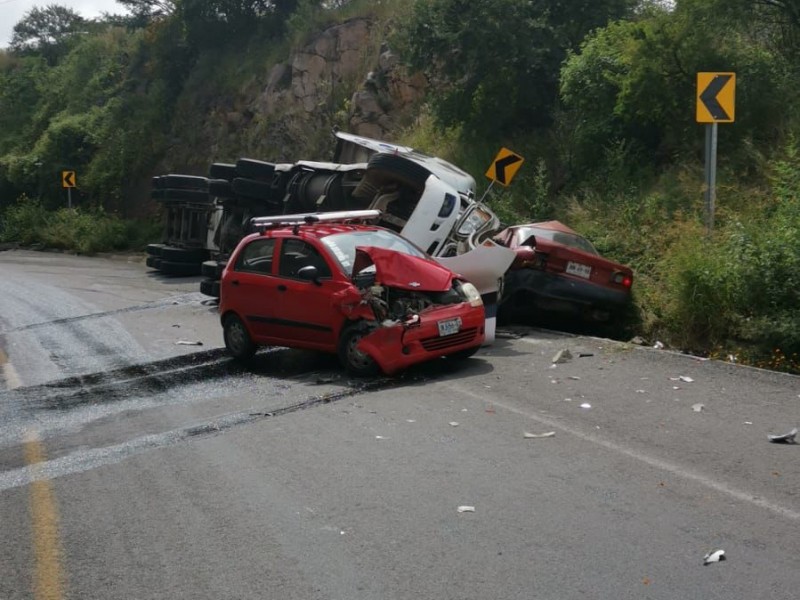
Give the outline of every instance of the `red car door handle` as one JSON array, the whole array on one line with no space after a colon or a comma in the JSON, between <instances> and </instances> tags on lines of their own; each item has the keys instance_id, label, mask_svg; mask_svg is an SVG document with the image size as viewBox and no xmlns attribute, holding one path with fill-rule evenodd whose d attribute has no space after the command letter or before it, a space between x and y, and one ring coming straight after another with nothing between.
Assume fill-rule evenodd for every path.
<instances>
[{"instance_id":1,"label":"red car door handle","mask_svg":"<svg viewBox=\"0 0 800 600\"><path fill-rule=\"evenodd\" d=\"M277 290L281 292L284 292L288 290L287 286L281 284L277 286Z\"/></svg>"}]
</instances>

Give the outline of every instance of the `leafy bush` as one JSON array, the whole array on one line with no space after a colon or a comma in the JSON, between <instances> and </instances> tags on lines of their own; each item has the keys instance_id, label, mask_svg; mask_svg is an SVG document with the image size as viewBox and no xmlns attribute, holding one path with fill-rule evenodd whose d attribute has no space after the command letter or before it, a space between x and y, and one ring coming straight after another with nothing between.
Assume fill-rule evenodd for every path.
<instances>
[{"instance_id":1,"label":"leafy bush","mask_svg":"<svg viewBox=\"0 0 800 600\"><path fill-rule=\"evenodd\" d=\"M63 208L53 212L44 208L40 202L22 196L17 203L7 209L0 220L0 241L18 243L25 246L35 245L86 254L116 250L138 250L158 236L159 225L146 222L124 221L115 216L106 214L102 209L94 209L86 211L75 208Z\"/></svg>"}]
</instances>

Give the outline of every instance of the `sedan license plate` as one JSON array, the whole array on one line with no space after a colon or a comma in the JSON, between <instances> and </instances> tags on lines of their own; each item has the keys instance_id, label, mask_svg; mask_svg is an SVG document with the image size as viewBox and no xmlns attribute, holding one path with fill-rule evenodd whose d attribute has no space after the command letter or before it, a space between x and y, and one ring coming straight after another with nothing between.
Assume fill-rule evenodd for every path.
<instances>
[{"instance_id":1,"label":"sedan license plate","mask_svg":"<svg viewBox=\"0 0 800 600\"><path fill-rule=\"evenodd\" d=\"M583 264L569 261L567 264L566 272L569 274L584 278L589 279L591 275L591 267Z\"/></svg>"},{"instance_id":2,"label":"sedan license plate","mask_svg":"<svg viewBox=\"0 0 800 600\"><path fill-rule=\"evenodd\" d=\"M461 318L454 318L452 319L438 321L438 328L440 336L446 336L458 333L461 327L462 323Z\"/></svg>"}]
</instances>

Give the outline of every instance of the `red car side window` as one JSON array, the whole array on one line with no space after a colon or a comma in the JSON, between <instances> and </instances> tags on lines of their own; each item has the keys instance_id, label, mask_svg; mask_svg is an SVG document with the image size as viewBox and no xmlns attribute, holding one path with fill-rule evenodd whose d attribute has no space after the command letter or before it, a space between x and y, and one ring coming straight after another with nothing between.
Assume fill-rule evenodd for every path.
<instances>
[{"instance_id":1,"label":"red car side window","mask_svg":"<svg viewBox=\"0 0 800 600\"><path fill-rule=\"evenodd\" d=\"M285 238L282 243L279 262L279 274L284 277L295 278L299 278L299 270L307 266L316 266L319 278L331 277L331 270L322 254L312 245L302 240L290 238Z\"/></svg>"},{"instance_id":2,"label":"red car side window","mask_svg":"<svg viewBox=\"0 0 800 600\"><path fill-rule=\"evenodd\" d=\"M275 243L275 239L268 239L264 238L255 240L246 246L240 253L234 267L234 271L241 271L268 274L272 274L272 266Z\"/></svg>"}]
</instances>

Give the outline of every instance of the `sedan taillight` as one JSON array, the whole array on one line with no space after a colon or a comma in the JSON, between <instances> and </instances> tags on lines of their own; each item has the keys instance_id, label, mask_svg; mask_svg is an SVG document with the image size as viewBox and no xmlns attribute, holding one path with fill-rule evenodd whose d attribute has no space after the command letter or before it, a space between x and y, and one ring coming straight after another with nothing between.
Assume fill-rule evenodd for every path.
<instances>
[{"instance_id":1,"label":"sedan taillight","mask_svg":"<svg viewBox=\"0 0 800 600\"><path fill-rule=\"evenodd\" d=\"M612 282L616 284L621 285L626 288L631 288L633 279L632 276L622 272L617 271L612 276Z\"/></svg>"}]
</instances>

